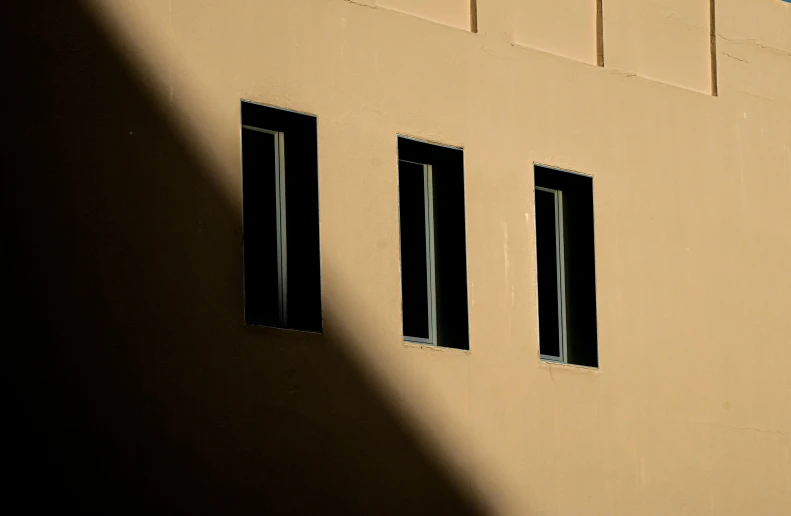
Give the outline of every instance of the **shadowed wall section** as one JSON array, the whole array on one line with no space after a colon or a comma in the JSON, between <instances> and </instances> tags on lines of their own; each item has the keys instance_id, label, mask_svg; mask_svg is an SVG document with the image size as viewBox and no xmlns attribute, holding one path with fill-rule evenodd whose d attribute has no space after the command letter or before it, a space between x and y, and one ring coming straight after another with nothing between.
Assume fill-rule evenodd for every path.
<instances>
[{"instance_id":1,"label":"shadowed wall section","mask_svg":"<svg viewBox=\"0 0 791 516\"><path fill-rule=\"evenodd\" d=\"M378 393L375 383L342 354L343 343L322 336L244 327L242 315L242 236L238 208L229 206L206 176L208 167L153 99L148 86L106 40L95 20L73 2L48 2L46 8L19 4L3 17L3 46L13 49L8 67L11 139L3 151L6 251L7 337L5 379L11 394L11 410L3 415L10 450L8 495L28 512L58 507L84 513L301 514L483 514L471 493L416 439L405 422Z\"/></svg>"}]
</instances>

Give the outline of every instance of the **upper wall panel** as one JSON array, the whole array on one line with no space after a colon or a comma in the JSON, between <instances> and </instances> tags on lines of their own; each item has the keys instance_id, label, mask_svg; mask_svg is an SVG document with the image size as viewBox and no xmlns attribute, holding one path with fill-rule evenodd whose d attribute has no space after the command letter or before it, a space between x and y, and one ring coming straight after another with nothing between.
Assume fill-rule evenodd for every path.
<instances>
[{"instance_id":1,"label":"upper wall panel","mask_svg":"<svg viewBox=\"0 0 791 516\"><path fill-rule=\"evenodd\" d=\"M720 91L741 91L771 100L791 103L791 4L780 0L718 0L717 5L717 41Z\"/></svg>"},{"instance_id":2,"label":"upper wall panel","mask_svg":"<svg viewBox=\"0 0 791 516\"><path fill-rule=\"evenodd\" d=\"M470 30L471 24L470 17L471 13L470 0L375 0L376 5L401 12L417 16L432 21L466 30Z\"/></svg>"},{"instance_id":3,"label":"upper wall panel","mask_svg":"<svg viewBox=\"0 0 791 516\"><path fill-rule=\"evenodd\" d=\"M603 5L604 35L604 67L626 71L648 78L690 89L708 93L711 88L710 0L604 0Z\"/></svg>"},{"instance_id":4,"label":"upper wall panel","mask_svg":"<svg viewBox=\"0 0 791 516\"><path fill-rule=\"evenodd\" d=\"M514 43L538 49L588 63L596 64L596 0L520 0L513 3L514 15Z\"/></svg>"},{"instance_id":5,"label":"upper wall panel","mask_svg":"<svg viewBox=\"0 0 791 516\"><path fill-rule=\"evenodd\" d=\"M742 41L749 40L757 44L791 53L791 2L780 0L717 0L717 30L721 39Z\"/></svg>"}]
</instances>

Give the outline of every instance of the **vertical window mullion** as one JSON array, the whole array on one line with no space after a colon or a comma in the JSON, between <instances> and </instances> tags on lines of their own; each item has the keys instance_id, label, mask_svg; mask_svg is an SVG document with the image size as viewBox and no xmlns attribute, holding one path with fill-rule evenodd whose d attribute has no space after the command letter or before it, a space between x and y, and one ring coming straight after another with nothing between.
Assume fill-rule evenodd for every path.
<instances>
[{"instance_id":1,"label":"vertical window mullion","mask_svg":"<svg viewBox=\"0 0 791 516\"><path fill-rule=\"evenodd\" d=\"M541 354L544 359L562 362L567 362L567 343L565 319L566 319L564 254L562 202L562 192L558 190L536 186L536 190L551 195L551 212L547 213L552 219L552 252L554 260L554 276L553 280L555 293L554 305L555 317L554 323L557 329L557 355L551 354Z\"/></svg>"},{"instance_id":2,"label":"vertical window mullion","mask_svg":"<svg viewBox=\"0 0 791 516\"><path fill-rule=\"evenodd\" d=\"M555 225L556 247L557 280L558 298L558 315L560 346L560 362L567 362L567 340L566 317L565 266L565 256L563 226L563 202L562 191L554 191L555 207Z\"/></svg>"},{"instance_id":3,"label":"vertical window mullion","mask_svg":"<svg viewBox=\"0 0 791 516\"><path fill-rule=\"evenodd\" d=\"M436 293L434 243L434 226L433 179L433 169L431 165L424 165L424 188L426 232L427 266L427 289L429 314L429 337L433 345L437 345L436 302Z\"/></svg>"},{"instance_id":4,"label":"vertical window mullion","mask_svg":"<svg viewBox=\"0 0 791 516\"><path fill-rule=\"evenodd\" d=\"M278 132L275 137L276 175L276 209L278 236L278 262L279 314L280 324L285 327L288 325L287 308L287 249L286 214L285 169L284 133Z\"/></svg>"}]
</instances>

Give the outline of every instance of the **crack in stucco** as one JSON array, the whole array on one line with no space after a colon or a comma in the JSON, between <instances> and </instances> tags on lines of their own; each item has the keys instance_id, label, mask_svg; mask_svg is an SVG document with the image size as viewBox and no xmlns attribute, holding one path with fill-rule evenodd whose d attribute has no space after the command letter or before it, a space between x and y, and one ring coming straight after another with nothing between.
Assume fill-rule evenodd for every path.
<instances>
[{"instance_id":1,"label":"crack in stucco","mask_svg":"<svg viewBox=\"0 0 791 516\"><path fill-rule=\"evenodd\" d=\"M778 429L771 429L761 428L743 425L734 425L709 421L704 421L691 419L686 421L691 423L735 430L749 431L754 432L787 436L791 435L791 432Z\"/></svg>"},{"instance_id":2,"label":"crack in stucco","mask_svg":"<svg viewBox=\"0 0 791 516\"><path fill-rule=\"evenodd\" d=\"M773 102L778 102L778 100L777 99L747 91L743 90L736 90L737 93L740 93L754 97L758 99L767 100Z\"/></svg>"},{"instance_id":3,"label":"crack in stucco","mask_svg":"<svg viewBox=\"0 0 791 516\"><path fill-rule=\"evenodd\" d=\"M737 61L738 61L750 64L753 62L743 59L742 59L727 53L726 52L722 52L722 54L728 57Z\"/></svg>"},{"instance_id":4,"label":"crack in stucco","mask_svg":"<svg viewBox=\"0 0 791 516\"><path fill-rule=\"evenodd\" d=\"M698 25L687 21L681 16L674 12L669 12L665 17L666 20L676 22L684 26L689 30L700 30L709 33L709 25Z\"/></svg>"},{"instance_id":5,"label":"crack in stucco","mask_svg":"<svg viewBox=\"0 0 791 516\"><path fill-rule=\"evenodd\" d=\"M375 2L374 1L368 2L364 0L344 0L344 2L360 6L372 8L376 8Z\"/></svg>"},{"instance_id":6,"label":"crack in stucco","mask_svg":"<svg viewBox=\"0 0 791 516\"><path fill-rule=\"evenodd\" d=\"M738 44L751 45L756 46L762 49L772 51L791 58L791 51L764 43L752 38L729 37L717 32L718 37L726 41Z\"/></svg>"}]
</instances>

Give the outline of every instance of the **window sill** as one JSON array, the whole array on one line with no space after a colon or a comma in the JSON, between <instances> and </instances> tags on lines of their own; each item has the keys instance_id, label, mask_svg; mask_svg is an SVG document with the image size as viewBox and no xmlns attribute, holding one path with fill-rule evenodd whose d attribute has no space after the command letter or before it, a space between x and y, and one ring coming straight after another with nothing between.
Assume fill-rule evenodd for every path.
<instances>
[{"instance_id":1,"label":"window sill","mask_svg":"<svg viewBox=\"0 0 791 516\"><path fill-rule=\"evenodd\" d=\"M422 344L422 343L403 340L404 347L408 348L419 349L425 349L430 351L441 352L458 353L467 355L471 355L471 351L462 349L454 348L444 347L428 344Z\"/></svg>"}]
</instances>

